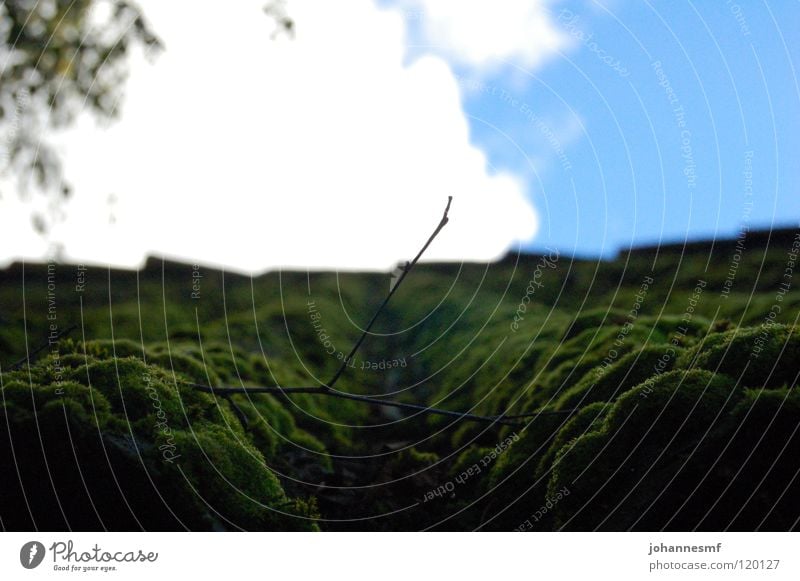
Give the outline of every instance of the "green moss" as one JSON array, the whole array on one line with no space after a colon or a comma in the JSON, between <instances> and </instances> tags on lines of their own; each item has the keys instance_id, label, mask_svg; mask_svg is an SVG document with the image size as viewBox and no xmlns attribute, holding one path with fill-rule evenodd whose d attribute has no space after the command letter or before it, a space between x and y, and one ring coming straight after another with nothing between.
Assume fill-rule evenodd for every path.
<instances>
[{"instance_id":1,"label":"green moss","mask_svg":"<svg viewBox=\"0 0 800 581\"><path fill-rule=\"evenodd\" d=\"M205 359L212 366L223 381L237 383L241 380L249 380L254 374L251 364L251 358L242 350L238 348L220 344L212 344L205 347Z\"/></svg>"},{"instance_id":2,"label":"green moss","mask_svg":"<svg viewBox=\"0 0 800 581\"><path fill-rule=\"evenodd\" d=\"M148 362L177 373L194 383L205 385L218 386L222 385L222 381L214 366L204 362L199 350L184 347L177 345L172 346L169 350L165 347L156 347L150 350L148 356Z\"/></svg>"},{"instance_id":3,"label":"green moss","mask_svg":"<svg viewBox=\"0 0 800 581\"><path fill-rule=\"evenodd\" d=\"M438 455L432 452L421 451L413 447L399 451L395 460L398 464L408 468L417 469L421 469L435 464L439 459Z\"/></svg>"},{"instance_id":4,"label":"green moss","mask_svg":"<svg viewBox=\"0 0 800 581\"><path fill-rule=\"evenodd\" d=\"M461 530L484 526L508 531L531 519L537 529L789 529L800 515L797 467L800 414L795 383L798 355L796 332L781 326L736 328L740 324L760 325L771 311L786 264L785 244L753 253L750 238L733 287L723 299L718 292L728 277L729 251L661 248L657 255L636 249L613 261L563 261L544 278L515 329L510 326L538 257L513 257L488 265L419 265L382 314L359 353L359 360L407 357L407 367L380 372L349 369L336 387L352 393L380 393L414 385L396 398L402 401L486 414L578 409L576 414L536 416L523 428L460 422L434 435L453 420L428 415L361 430L394 417L362 403L310 395L234 397L250 422L243 429L228 400L188 388L183 381L215 385L313 386L314 377L329 377L339 362L322 348L308 312L308 290L338 351L349 347L387 292L388 275L277 272L251 279L205 271L202 301L187 301L187 270L156 265L138 274L91 272L80 312L76 293L59 293L59 325L80 321L81 332L59 343L60 359L37 351L31 368L3 375L3 413L12 430L0 429L0 465L21 468L0 472L0 513L5 527L91 530L285 528L312 527L319 510L309 490L317 491L330 528L417 529L430 525ZM48 337L42 268L25 265L26 313L22 314L20 270L0 273L0 361L5 369ZM400 512L479 462L514 429L521 439L435 503ZM787 293L775 322L792 322L800 297ZM646 275L655 279L635 318L629 314ZM533 518L561 486L570 490L544 518ZM709 282L699 302L691 294L700 277ZM387 516L347 525L349 517L381 513ZM29 516L19 481L36 502ZM422 442L401 454L385 452ZM113 305L113 331L109 319L108 297ZM677 350L664 361L668 344Z\"/></svg>"},{"instance_id":5,"label":"green moss","mask_svg":"<svg viewBox=\"0 0 800 581\"><path fill-rule=\"evenodd\" d=\"M206 424L190 433L178 431L175 435L175 447L180 457L176 460L187 478L198 504L205 504L209 512L219 518L226 526L257 530L267 530L310 529L314 523L294 516L289 511L294 505L286 496L277 478L267 467L262 456L252 445L231 437L230 432L220 426Z\"/></svg>"},{"instance_id":6,"label":"green moss","mask_svg":"<svg viewBox=\"0 0 800 581\"><path fill-rule=\"evenodd\" d=\"M601 428L611 406L604 402L595 402L584 407L571 418L564 425L557 433L547 451L539 462L536 473L537 477L546 476L552 468L555 459L559 452L572 441L581 436Z\"/></svg>"},{"instance_id":7,"label":"green moss","mask_svg":"<svg viewBox=\"0 0 800 581\"><path fill-rule=\"evenodd\" d=\"M71 347L76 353L83 353L98 358L109 358L115 356L118 358L135 357L142 358L143 354L145 350L142 344L129 339L118 339L116 340L98 340L88 341L83 344L77 342L72 344Z\"/></svg>"},{"instance_id":8,"label":"green moss","mask_svg":"<svg viewBox=\"0 0 800 581\"><path fill-rule=\"evenodd\" d=\"M58 485L59 494L72 498L67 512L72 525L98 528L92 502L102 504L104 517L117 528L129 528L146 521L148 528L175 528L177 521L193 528L314 529L314 502L288 498L276 476L265 466L264 457L225 404L214 399L211 395L170 383L170 372L143 363L139 358L105 359L57 372L56 359L48 355L30 370L42 383L23 382L26 371L3 376L3 416L10 426L0 439L1 456L11 451L28 459L26 467L33 471L47 470ZM62 513L52 492L31 474L21 474L26 489L41 497L42 513L37 516L40 523L57 523ZM4 480L12 475L6 472L0 479L7 494L0 507L7 527L30 518L18 510L25 505L15 484ZM125 498L122 511L111 507L121 500L110 491L100 492L97 488L114 482ZM306 445L322 447L310 437L305 439ZM304 436L293 430L292 435L302 440ZM153 502L166 504L156 511ZM149 496L145 490L155 488Z\"/></svg>"},{"instance_id":9,"label":"green moss","mask_svg":"<svg viewBox=\"0 0 800 581\"><path fill-rule=\"evenodd\" d=\"M270 386L281 386L302 385L304 376L280 358L274 357L266 357L254 354L250 358L250 365L253 374L252 377L253 381L259 385Z\"/></svg>"},{"instance_id":10,"label":"green moss","mask_svg":"<svg viewBox=\"0 0 800 581\"><path fill-rule=\"evenodd\" d=\"M627 354L608 366L602 365L589 372L575 385L567 390L558 400L555 405L556 409L570 409L596 402L605 402L612 401L621 394L647 379L657 371L665 372L673 368L683 350L667 345L654 345Z\"/></svg>"},{"instance_id":11,"label":"green moss","mask_svg":"<svg viewBox=\"0 0 800 581\"><path fill-rule=\"evenodd\" d=\"M549 491L553 493L566 487L571 494L560 502L555 512L559 526L583 530L598 527L618 530L641 522L640 517L644 518L643 526L648 527L648 518L657 519L659 514L642 515L640 510L661 493L660 505L665 507L677 499L664 490L663 478L680 465L680 459L702 443L704 439L730 411L743 392L736 390L730 378L702 370L674 371L654 378L623 394L612 407L600 429L581 436L558 452L549 484Z\"/></svg>"},{"instance_id":12,"label":"green moss","mask_svg":"<svg viewBox=\"0 0 800 581\"><path fill-rule=\"evenodd\" d=\"M703 343L686 352L678 364L685 367L691 365L697 368L724 373L735 379L741 378L742 385L755 388L761 387L776 388L794 385L797 376L795 363L800 359L800 331L783 325L774 325L732 330L718 334L709 335Z\"/></svg>"},{"instance_id":13,"label":"green moss","mask_svg":"<svg viewBox=\"0 0 800 581\"><path fill-rule=\"evenodd\" d=\"M628 319L628 313L618 309L592 309L579 315L569 327L563 337L563 340L569 340L577 337L587 331L594 331L598 328L604 325L617 326L623 325Z\"/></svg>"},{"instance_id":14,"label":"green moss","mask_svg":"<svg viewBox=\"0 0 800 581\"><path fill-rule=\"evenodd\" d=\"M78 420L104 425L108 420L111 407L107 399L99 392L74 381L64 381L57 384L40 385L27 383L19 380L13 380L3 384L3 399L8 409L32 418L48 405L53 403L69 405Z\"/></svg>"},{"instance_id":15,"label":"green moss","mask_svg":"<svg viewBox=\"0 0 800 581\"><path fill-rule=\"evenodd\" d=\"M329 454L324 444L312 435L305 431L297 429L290 434L289 441L285 446L287 448L296 447L306 453L308 458L318 467L324 472L329 473L333 471L333 465Z\"/></svg>"},{"instance_id":16,"label":"green moss","mask_svg":"<svg viewBox=\"0 0 800 581\"><path fill-rule=\"evenodd\" d=\"M700 524L700 529L711 530L753 530L753 523L759 523L759 530L789 530L796 526L797 512L795 500L800 494L800 485L797 481L797 459L800 455L800 432L797 428L800 415L800 393L795 389L773 389L769 390L747 390L725 423L713 436L718 445L701 462L706 466L713 466L696 495L698 505L706 498L715 498L715 504ZM687 520L693 527L698 525L697 520ZM697 470L705 475L707 468ZM713 456L714 463L706 461Z\"/></svg>"},{"instance_id":17,"label":"green moss","mask_svg":"<svg viewBox=\"0 0 800 581\"><path fill-rule=\"evenodd\" d=\"M522 480L529 483L540 459L550 446L558 431L563 428L568 419L558 413L552 415L542 415L531 419L524 428L516 429L519 439L506 452L499 456L491 471L491 479L493 487L514 474L523 476Z\"/></svg>"},{"instance_id":18,"label":"green moss","mask_svg":"<svg viewBox=\"0 0 800 581\"><path fill-rule=\"evenodd\" d=\"M303 452L314 457L324 471L329 472L332 468L329 455L323 443L310 434L296 426L294 418L284 406L279 404L273 396L267 395L257 395L249 398L243 396L235 396L237 404L249 420L248 432L254 444L269 462L279 461L282 454Z\"/></svg>"},{"instance_id":19,"label":"green moss","mask_svg":"<svg viewBox=\"0 0 800 581\"><path fill-rule=\"evenodd\" d=\"M123 359L98 361L71 371L72 378L76 381L89 385L100 392L110 402L112 411L128 421L135 422L155 413L154 404L160 404L167 416L177 419L182 417L183 411L175 392L167 383L163 373L160 369L148 366L138 359L132 357Z\"/></svg>"}]
</instances>

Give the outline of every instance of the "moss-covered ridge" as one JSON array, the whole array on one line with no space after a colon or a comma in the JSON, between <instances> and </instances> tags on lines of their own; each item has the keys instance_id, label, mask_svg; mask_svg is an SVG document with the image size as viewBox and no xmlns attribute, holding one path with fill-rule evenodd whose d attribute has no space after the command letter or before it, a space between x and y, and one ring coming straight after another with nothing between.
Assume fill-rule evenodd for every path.
<instances>
[{"instance_id":1,"label":"moss-covered ridge","mask_svg":"<svg viewBox=\"0 0 800 581\"><path fill-rule=\"evenodd\" d=\"M4 415L0 515L6 528L223 529L412 529L587 530L796 529L800 512L797 381L799 348L796 325L800 299L795 287L777 298L787 265L786 247L765 245L748 242L734 281L729 278L730 246L715 243L686 254L682 248L630 253L610 262L575 261L562 254L554 268L535 270L541 258L522 256L487 265L419 265L382 314L355 361L336 385L344 391L481 414L530 414L513 426L491 426L312 395L232 397L247 419L245 429L228 400L189 388L188 382L217 386L308 386L326 382L387 292L389 274L273 273L249 279L205 268L200 300L189 297L192 268L153 261L139 273L88 268L81 293L68 286L75 267L56 264L58 327L77 324L80 331L28 367L9 373L9 365L45 339L50 322L43 284L48 271L33 264L0 272L0 342ZM379 364L401 359L404 367Z\"/></svg>"},{"instance_id":2,"label":"moss-covered ridge","mask_svg":"<svg viewBox=\"0 0 800 581\"><path fill-rule=\"evenodd\" d=\"M68 352L47 355L29 369L3 374L3 414L10 424L0 437L0 454L4 455L3 490L12 492L1 499L5 527L16 529L34 527L85 529L245 529L314 530L316 515L313 500L288 497L274 471L286 466L274 463L279 449L298 444L321 455L320 465L326 465L323 445L297 427L283 407L265 397L245 408L254 425L246 432L227 403L183 384L197 364L186 353L177 358L187 370L177 372L144 362L141 348L138 358L125 342L116 346L122 356L109 357L103 343L88 343L84 353ZM151 359L159 360L157 348ZM207 373L219 373L212 367Z\"/></svg>"},{"instance_id":3,"label":"moss-covered ridge","mask_svg":"<svg viewBox=\"0 0 800 581\"><path fill-rule=\"evenodd\" d=\"M800 510L797 499L800 444L800 396L797 391L800 331L780 324L707 334L688 349L671 350L669 344L653 345L631 352L608 368L600 366L587 372L555 405L576 409L569 417L544 416L527 426L519 443L497 463L492 474L493 493L491 508L502 528L511 526L560 491L569 490L545 517L530 526L538 529L611 530L706 529L710 530L762 528L784 530L797 526ZM669 365L662 365L664 353L673 353ZM766 345L761 351L753 349L758 344Z\"/></svg>"}]
</instances>

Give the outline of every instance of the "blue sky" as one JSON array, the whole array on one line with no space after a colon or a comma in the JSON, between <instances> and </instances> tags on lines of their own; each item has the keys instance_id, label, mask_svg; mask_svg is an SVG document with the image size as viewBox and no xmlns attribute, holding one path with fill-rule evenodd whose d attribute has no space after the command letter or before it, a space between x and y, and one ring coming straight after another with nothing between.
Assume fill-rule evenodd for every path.
<instances>
[{"instance_id":1,"label":"blue sky","mask_svg":"<svg viewBox=\"0 0 800 581\"><path fill-rule=\"evenodd\" d=\"M684 2L612 2L608 8L591 2L567 2L548 5L553 21L576 42L532 71L510 59L490 74L475 78L469 67L454 67L466 88L462 103L470 119L471 139L486 152L493 167L525 176L526 190L541 214L541 230L529 248L540 249L549 244L584 255L612 255L620 246L708 237L732 237L745 222L752 228L796 224L800 216L797 152L800 138L800 96L793 66L800 54L800 11L796 2L788 0L768 3ZM752 207L747 204L745 171L752 165ZM665 77L674 94L667 94Z\"/></svg>"},{"instance_id":2,"label":"blue sky","mask_svg":"<svg viewBox=\"0 0 800 581\"><path fill-rule=\"evenodd\" d=\"M142 0L140 5L167 48L154 59L134 49L119 120L109 125L80 114L74 127L53 137L74 193L46 239L32 231L30 215L47 209L48 196L0 197L0 265L23 257L40 261L61 246L65 260L134 267L153 255L255 273L276 268L367 269L386 271L414 254L440 215L448 193L455 197L447 230L426 253L427 260L492 261L517 248L605 258L630 245L737 235L739 228L796 225L800 217L798 168L800 97L794 64L800 60L800 10L795 0L769 2L588 0L347 0L289 0L286 5L296 24L296 37L277 36L260 0L232 4L221 12L215 0ZM13 189L13 177L0 171L0 185Z\"/></svg>"}]
</instances>

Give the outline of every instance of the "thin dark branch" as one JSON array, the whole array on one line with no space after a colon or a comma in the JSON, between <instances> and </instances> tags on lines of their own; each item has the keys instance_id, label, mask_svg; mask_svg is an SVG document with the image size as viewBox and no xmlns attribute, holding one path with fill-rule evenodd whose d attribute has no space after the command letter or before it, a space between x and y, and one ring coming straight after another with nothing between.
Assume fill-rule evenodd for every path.
<instances>
[{"instance_id":1,"label":"thin dark branch","mask_svg":"<svg viewBox=\"0 0 800 581\"><path fill-rule=\"evenodd\" d=\"M521 425L506 418L495 416L487 416L458 412L410 403L399 402L327 389L327 386L311 387L212 387L200 384L190 383L185 383L185 385L204 392L219 395L230 401L230 396L236 394L269 394L276 395L305 394L322 395L377 405L420 412L427 414L440 415L473 421L489 423L497 423L507 425Z\"/></svg>"},{"instance_id":2,"label":"thin dark branch","mask_svg":"<svg viewBox=\"0 0 800 581\"><path fill-rule=\"evenodd\" d=\"M342 364L325 387L329 389L333 387L343 373L368 334L376 320L386 306L405 278L421 257L439 233L449 221L448 214L452 200L452 196L448 196L448 201L442 217L438 225L427 241L412 261L408 262L404 268L402 273L382 303L378 308L347 356L343 361Z\"/></svg>"},{"instance_id":3,"label":"thin dark branch","mask_svg":"<svg viewBox=\"0 0 800 581\"><path fill-rule=\"evenodd\" d=\"M328 389L324 386L312 387L266 387L262 386L246 387L212 387L205 385L193 383L185 383L183 384L204 392L218 395L230 401L230 396L237 394L261 394L282 395L303 394L322 395L377 405L421 412L427 414L440 415L468 420L509 425L522 425L514 420L535 417L542 415L558 415L575 413L578 409L558 410L542 410L525 414L488 416L452 411L433 407L401 402L342 392Z\"/></svg>"},{"instance_id":4,"label":"thin dark branch","mask_svg":"<svg viewBox=\"0 0 800 581\"><path fill-rule=\"evenodd\" d=\"M555 410L542 410L528 413L512 415L503 415L501 416L507 419L521 419L533 417L536 417L540 415L551 415L572 414L578 412L582 408L569 408L571 409Z\"/></svg>"},{"instance_id":5,"label":"thin dark branch","mask_svg":"<svg viewBox=\"0 0 800 581\"><path fill-rule=\"evenodd\" d=\"M544 410L533 413L511 416L500 415L488 416L458 412L416 404L400 402L338 391L332 389L369 333L373 325L403 281L439 233L449 221L448 215L453 196L448 196L448 201L442 217L436 228L412 261L406 263L400 276L374 314L338 370L327 384L314 387L266 387L262 386L246 387L215 387L187 382L182 383L197 390L221 396L230 403L243 425L247 426L247 418L231 396L237 394L266 394L286 396L292 394L302 394L321 395L387 407L392 407L421 413L445 416L464 420L504 425L520 426L524 424L513 421L542 415L571 413L575 410Z\"/></svg>"},{"instance_id":6,"label":"thin dark branch","mask_svg":"<svg viewBox=\"0 0 800 581\"><path fill-rule=\"evenodd\" d=\"M216 394L222 396L251 393L276 395L293 394L318 394L338 393L340 392L330 391L321 386L313 387L266 387L262 386L244 387L213 387L206 385L189 382L184 382L180 381L179 383L204 392Z\"/></svg>"},{"instance_id":7,"label":"thin dark branch","mask_svg":"<svg viewBox=\"0 0 800 581\"><path fill-rule=\"evenodd\" d=\"M246 430L249 426L249 421L246 415L243 411L233 399L229 394L228 396L224 396L224 398L231 406L233 410L239 421Z\"/></svg>"},{"instance_id":8,"label":"thin dark branch","mask_svg":"<svg viewBox=\"0 0 800 581\"><path fill-rule=\"evenodd\" d=\"M47 341L18 361L8 367L7 371L14 371L20 368L27 363L31 362L39 353L51 345L56 341L66 336L76 329L78 325L74 324L61 331L53 337L49 337Z\"/></svg>"}]
</instances>

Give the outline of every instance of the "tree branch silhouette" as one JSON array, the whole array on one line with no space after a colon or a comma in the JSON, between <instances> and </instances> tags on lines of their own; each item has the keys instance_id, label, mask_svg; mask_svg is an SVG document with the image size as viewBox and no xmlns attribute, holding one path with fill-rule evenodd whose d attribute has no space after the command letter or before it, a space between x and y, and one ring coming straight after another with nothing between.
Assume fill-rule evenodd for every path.
<instances>
[{"instance_id":1,"label":"tree branch silhouette","mask_svg":"<svg viewBox=\"0 0 800 581\"><path fill-rule=\"evenodd\" d=\"M363 342L378 317L389 302L408 274L417 263L421 257L439 233L449 221L448 215L452 200L452 196L448 196L448 201L442 217L438 225L427 241L412 261L408 262L404 268L402 273L396 282L391 288L387 296L378 308L347 356L343 361L342 364L327 385L330 390L345 370L355 354Z\"/></svg>"},{"instance_id":2,"label":"tree branch silhouette","mask_svg":"<svg viewBox=\"0 0 800 581\"><path fill-rule=\"evenodd\" d=\"M394 401L382 398L344 392L333 389L334 384L338 381L361 346L378 318L412 269L418 262L437 236L449 221L448 213L452 202L452 196L448 196L446 208L438 225L414 258L405 264L399 277L375 312L337 371L328 382L317 386L301 386L297 387L265 386L240 387L224 386L217 387L179 380L180 384L201 391L219 396L228 402L237 418L245 428L249 427L248 417L232 396L237 395L266 394L288 396L296 394L320 395L386 407L406 410L428 415L437 415L469 421L503 425L520 426L524 425L523 420L543 415L551 415L574 414L578 409L552 410L540 410L522 414L510 415L503 413L496 415L483 415L449 410L418 404ZM25 357L9 366L6 371L13 371L32 361L35 356L55 341L66 336L78 326L72 325L51 338Z\"/></svg>"},{"instance_id":3,"label":"tree branch silhouette","mask_svg":"<svg viewBox=\"0 0 800 581\"><path fill-rule=\"evenodd\" d=\"M419 412L426 414L439 415L472 421L490 423L498 423L506 425L522 425L518 422L513 422L502 416L487 416L447 410L423 405L400 402L395 401L332 390L326 386L294 387L211 387L200 384L190 383L183 384L208 393L219 395L227 400L232 402L229 396L237 394L261 394L282 395L303 394L322 395L377 405ZM237 415L241 413L240 408Z\"/></svg>"},{"instance_id":4,"label":"tree branch silhouette","mask_svg":"<svg viewBox=\"0 0 800 581\"><path fill-rule=\"evenodd\" d=\"M76 324L72 324L72 325L63 330L51 337L37 348L30 352L24 357L9 366L6 370L8 372L15 371L23 366L32 362L35 356L58 340L67 336L78 327Z\"/></svg>"},{"instance_id":5,"label":"tree branch silhouette","mask_svg":"<svg viewBox=\"0 0 800 581\"><path fill-rule=\"evenodd\" d=\"M249 387L216 387L188 382L180 382L195 389L220 396L230 403L241 423L247 428L248 422L247 417L231 396L239 394L266 394L287 396L297 394L321 395L382 406L418 412L423 414L438 415L470 421L494 424L519 426L523 424L517 420L543 415L558 414L570 414L577 410L544 410L521 415L507 416L503 414L492 416L453 411L422 405L395 401L334 390L333 386L338 381L365 340L374 324L402 283L437 236L449 221L448 213L452 202L452 196L448 196L447 204L440 222L415 257L405 265L401 274L360 335L338 369L328 382L319 386L287 387L276 386L272 387L257 386Z\"/></svg>"}]
</instances>

